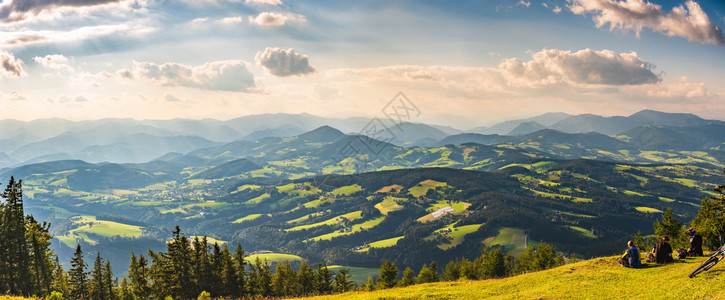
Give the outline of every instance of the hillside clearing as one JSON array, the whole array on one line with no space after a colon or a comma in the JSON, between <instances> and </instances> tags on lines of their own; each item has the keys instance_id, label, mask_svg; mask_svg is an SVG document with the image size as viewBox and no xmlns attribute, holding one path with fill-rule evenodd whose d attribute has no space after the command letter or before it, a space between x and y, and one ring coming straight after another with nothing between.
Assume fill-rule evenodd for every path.
<instances>
[{"instance_id":1,"label":"hillside clearing","mask_svg":"<svg viewBox=\"0 0 725 300\"><path fill-rule=\"evenodd\" d=\"M646 264L642 269L631 269L622 267L616 261L616 257L604 257L570 264L548 270L530 273L507 278L473 281L438 282L371 292L354 292L335 295L315 297L316 299L475 299L602 299L623 298L656 299L666 298L673 299L684 299L721 298L725 297L725 290L721 289L725 281L725 266L716 265L713 269L702 274L693 279L688 279L687 274L703 261L704 257L690 258L667 265Z\"/></svg>"}]
</instances>

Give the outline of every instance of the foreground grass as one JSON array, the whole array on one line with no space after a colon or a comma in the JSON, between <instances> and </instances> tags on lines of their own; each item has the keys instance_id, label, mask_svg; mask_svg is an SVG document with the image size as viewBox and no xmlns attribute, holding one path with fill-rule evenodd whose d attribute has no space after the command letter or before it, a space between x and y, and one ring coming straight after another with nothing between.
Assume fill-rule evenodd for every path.
<instances>
[{"instance_id":1,"label":"foreground grass","mask_svg":"<svg viewBox=\"0 0 725 300\"><path fill-rule=\"evenodd\" d=\"M648 264L642 269L630 269L622 267L616 263L616 257L606 257L575 263L544 271L525 274L508 278L474 281L441 282L370 292L356 292L327 296L316 297L316 299L500 299L596 299L628 298L649 299L680 299L725 298L725 265L719 265L693 279L689 279L687 275L706 258L690 258L668 265L658 265Z\"/></svg>"}]
</instances>

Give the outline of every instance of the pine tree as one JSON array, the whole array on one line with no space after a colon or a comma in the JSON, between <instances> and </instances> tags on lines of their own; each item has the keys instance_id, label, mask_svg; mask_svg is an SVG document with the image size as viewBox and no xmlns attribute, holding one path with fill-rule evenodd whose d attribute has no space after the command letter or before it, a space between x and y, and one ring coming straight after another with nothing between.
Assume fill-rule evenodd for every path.
<instances>
[{"instance_id":1,"label":"pine tree","mask_svg":"<svg viewBox=\"0 0 725 300\"><path fill-rule=\"evenodd\" d=\"M309 295L315 292L315 277L313 269L309 265L305 260L300 264L298 275L298 280L300 285L301 295Z\"/></svg>"},{"instance_id":2,"label":"pine tree","mask_svg":"<svg viewBox=\"0 0 725 300\"><path fill-rule=\"evenodd\" d=\"M271 278L272 276L269 264L266 259L263 265L258 257L255 263L258 273L258 279L257 286L258 294L262 296L267 297L271 295Z\"/></svg>"},{"instance_id":3,"label":"pine tree","mask_svg":"<svg viewBox=\"0 0 725 300\"><path fill-rule=\"evenodd\" d=\"M660 238L664 236L668 236L670 238L670 242L673 247L678 247L685 246L684 225L682 222L674 218L672 210L668 207L661 219L657 221L653 224L656 236Z\"/></svg>"},{"instance_id":4,"label":"pine tree","mask_svg":"<svg viewBox=\"0 0 725 300\"><path fill-rule=\"evenodd\" d=\"M348 274L350 270L349 268L339 268L338 273L335 277L335 292L339 293L343 293L349 291L354 287L354 283L348 279L352 276Z\"/></svg>"},{"instance_id":5,"label":"pine tree","mask_svg":"<svg viewBox=\"0 0 725 300\"><path fill-rule=\"evenodd\" d=\"M1 230L2 234L0 242L0 249L4 250L0 255L3 261L0 270L4 275L0 283L0 288L3 288L13 295L29 295L32 287L32 281L30 277L29 264L29 253L27 248L25 218L23 205L22 190L22 180L16 180L12 176L7 186L1 195L6 201L3 208L3 218Z\"/></svg>"},{"instance_id":6,"label":"pine tree","mask_svg":"<svg viewBox=\"0 0 725 300\"><path fill-rule=\"evenodd\" d=\"M78 244L77 248L71 261L71 268L68 273L69 279L70 298L75 299L81 300L88 299L88 290L86 276L86 265L83 260L83 256L80 244Z\"/></svg>"},{"instance_id":7,"label":"pine tree","mask_svg":"<svg viewBox=\"0 0 725 300\"><path fill-rule=\"evenodd\" d=\"M360 286L360 289L364 291L371 291L375 290L375 283L372 277L370 276L368 276L367 280L363 281Z\"/></svg>"},{"instance_id":8,"label":"pine tree","mask_svg":"<svg viewBox=\"0 0 725 300\"><path fill-rule=\"evenodd\" d=\"M119 295L118 299L121 300L134 300L134 298L131 292L131 290L129 286L128 281L126 276L124 276L121 281L119 287L118 286Z\"/></svg>"},{"instance_id":9,"label":"pine tree","mask_svg":"<svg viewBox=\"0 0 725 300\"><path fill-rule=\"evenodd\" d=\"M316 281L315 288L319 294L326 294L331 292L333 288L332 281L333 274L329 270L326 264L318 263L318 266L316 274Z\"/></svg>"},{"instance_id":10,"label":"pine tree","mask_svg":"<svg viewBox=\"0 0 725 300\"><path fill-rule=\"evenodd\" d=\"M172 232L173 240L167 244L168 266L170 269L170 276L169 287L171 294L174 298L179 298L186 299L195 297L198 295L193 288L193 282L191 279L191 248L190 243L187 237L181 233L180 227L176 226L174 231Z\"/></svg>"},{"instance_id":11,"label":"pine tree","mask_svg":"<svg viewBox=\"0 0 725 300\"><path fill-rule=\"evenodd\" d=\"M106 295L108 295L108 299L113 300L118 300L118 293L115 287L117 286L117 282L113 277L111 265L109 260L107 259L105 262L103 270L103 280L104 286L107 290Z\"/></svg>"},{"instance_id":12,"label":"pine tree","mask_svg":"<svg viewBox=\"0 0 725 300\"><path fill-rule=\"evenodd\" d=\"M171 297L171 289L174 272L167 254L162 252L155 252L149 249L148 252L151 262L148 268L148 276L150 284L148 298L164 299L168 296ZM146 298L136 298L139 299L148 299Z\"/></svg>"},{"instance_id":13,"label":"pine tree","mask_svg":"<svg viewBox=\"0 0 725 300\"><path fill-rule=\"evenodd\" d=\"M65 296L69 296L70 292L68 284L68 280L66 274L58 260L58 258L56 255L54 266L55 264L55 269L53 273L52 290L53 291L60 293Z\"/></svg>"},{"instance_id":14,"label":"pine tree","mask_svg":"<svg viewBox=\"0 0 725 300\"><path fill-rule=\"evenodd\" d=\"M237 297L240 293L239 290L237 274L233 259L227 246L225 244L221 251L222 269L221 275L222 281L222 285L221 296L228 297L233 296Z\"/></svg>"},{"instance_id":15,"label":"pine tree","mask_svg":"<svg viewBox=\"0 0 725 300\"><path fill-rule=\"evenodd\" d=\"M417 284L435 282L434 277L435 277L432 271L428 268L426 264L424 264L421 269L416 279Z\"/></svg>"},{"instance_id":16,"label":"pine tree","mask_svg":"<svg viewBox=\"0 0 725 300\"><path fill-rule=\"evenodd\" d=\"M397 268L394 263L386 259L381 266L380 273L380 277L378 283L381 287L385 289L393 287L397 284Z\"/></svg>"},{"instance_id":17,"label":"pine tree","mask_svg":"<svg viewBox=\"0 0 725 300\"><path fill-rule=\"evenodd\" d=\"M456 261L451 260L446 266L443 272L443 280L448 281L454 281L458 280L461 276L461 264L459 260L454 260Z\"/></svg>"},{"instance_id":18,"label":"pine tree","mask_svg":"<svg viewBox=\"0 0 725 300\"><path fill-rule=\"evenodd\" d=\"M105 300L109 298L109 295L105 294L108 290L105 286L104 282L103 269L103 265L102 258L98 252L93 266L93 270L91 274L90 286L90 300Z\"/></svg>"},{"instance_id":19,"label":"pine tree","mask_svg":"<svg viewBox=\"0 0 725 300\"><path fill-rule=\"evenodd\" d=\"M407 286L415 284L414 272L413 271L410 267L406 267L406 268L403 273L402 279L399 283L400 286Z\"/></svg>"},{"instance_id":20,"label":"pine tree","mask_svg":"<svg viewBox=\"0 0 725 300\"><path fill-rule=\"evenodd\" d=\"M49 249L52 237L49 232L50 224L44 222L40 225L31 215L26 218L27 226L27 230L26 234L30 252L31 272L33 280L33 294L38 295L46 295L50 294L53 277L53 253Z\"/></svg>"},{"instance_id":21,"label":"pine tree","mask_svg":"<svg viewBox=\"0 0 725 300\"><path fill-rule=\"evenodd\" d=\"M429 268L433 275L432 280L434 280L430 282L435 282L439 281L439 273L437 265L435 261L432 261L429 266Z\"/></svg>"},{"instance_id":22,"label":"pine tree","mask_svg":"<svg viewBox=\"0 0 725 300\"><path fill-rule=\"evenodd\" d=\"M212 247L213 251L211 258L211 273L210 273L212 285L211 284L211 289L205 290L215 297L221 295L222 286L223 258L221 253L221 249L216 241Z\"/></svg>"},{"instance_id":23,"label":"pine tree","mask_svg":"<svg viewBox=\"0 0 725 300\"><path fill-rule=\"evenodd\" d=\"M131 258L128 270L129 291L132 298L135 299L146 299L150 297L150 288L148 281L149 271L146 258L141 255L137 258L133 252Z\"/></svg>"},{"instance_id":24,"label":"pine tree","mask_svg":"<svg viewBox=\"0 0 725 300\"><path fill-rule=\"evenodd\" d=\"M235 250L234 261L235 266L237 270L237 277L238 281L237 286L238 294L233 296L242 296L246 295L247 286L246 281L246 272L245 267L247 263L246 263L245 259L246 255L240 243L238 243Z\"/></svg>"},{"instance_id":25,"label":"pine tree","mask_svg":"<svg viewBox=\"0 0 725 300\"><path fill-rule=\"evenodd\" d=\"M274 274L272 280L272 291L274 295L280 297L291 296L296 295L299 291L297 277L297 273L292 269L291 264L287 261L281 263L277 263Z\"/></svg>"},{"instance_id":26,"label":"pine tree","mask_svg":"<svg viewBox=\"0 0 725 300\"><path fill-rule=\"evenodd\" d=\"M212 289L213 282L210 258L208 254L209 248L206 235L201 238L195 235L193 242L193 263L194 267L192 271L193 277L193 281L196 283L195 288L197 293L204 291L211 291Z\"/></svg>"}]
</instances>

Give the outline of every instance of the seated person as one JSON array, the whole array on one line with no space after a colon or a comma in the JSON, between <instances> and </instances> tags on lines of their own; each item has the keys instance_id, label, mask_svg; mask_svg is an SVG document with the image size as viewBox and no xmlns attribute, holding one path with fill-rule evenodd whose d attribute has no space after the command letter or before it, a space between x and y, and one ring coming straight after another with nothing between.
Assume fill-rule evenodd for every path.
<instances>
[{"instance_id":1,"label":"seated person","mask_svg":"<svg viewBox=\"0 0 725 300\"><path fill-rule=\"evenodd\" d=\"M628 241L628 247L623 256L619 260L620 264L626 267L637 268L641 267L639 250L635 247L633 241Z\"/></svg>"},{"instance_id":2,"label":"seated person","mask_svg":"<svg viewBox=\"0 0 725 300\"><path fill-rule=\"evenodd\" d=\"M655 262L659 264L662 264L674 262L672 255L673 250L669 244L669 237L665 236L660 241L656 246L654 250Z\"/></svg>"},{"instance_id":3,"label":"seated person","mask_svg":"<svg viewBox=\"0 0 725 300\"><path fill-rule=\"evenodd\" d=\"M687 250L688 255L693 256L703 256L702 244L703 240L701 235L697 234L694 228L691 228L686 231L686 234L690 237L689 242L690 240L690 245L688 249Z\"/></svg>"}]
</instances>

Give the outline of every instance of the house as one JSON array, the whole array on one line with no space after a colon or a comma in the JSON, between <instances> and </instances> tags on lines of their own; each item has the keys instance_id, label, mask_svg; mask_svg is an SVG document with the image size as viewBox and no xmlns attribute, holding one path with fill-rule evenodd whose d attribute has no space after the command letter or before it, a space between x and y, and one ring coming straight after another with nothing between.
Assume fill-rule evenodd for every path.
<instances>
[{"instance_id":1,"label":"house","mask_svg":"<svg viewBox=\"0 0 725 300\"><path fill-rule=\"evenodd\" d=\"M455 212L456 211L449 206L446 206L432 213L433 217L437 219L446 214L449 213Z\"/></svg>"}]
</instances>

